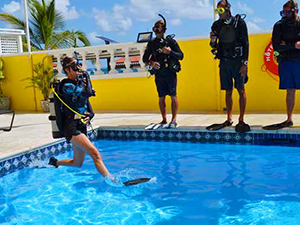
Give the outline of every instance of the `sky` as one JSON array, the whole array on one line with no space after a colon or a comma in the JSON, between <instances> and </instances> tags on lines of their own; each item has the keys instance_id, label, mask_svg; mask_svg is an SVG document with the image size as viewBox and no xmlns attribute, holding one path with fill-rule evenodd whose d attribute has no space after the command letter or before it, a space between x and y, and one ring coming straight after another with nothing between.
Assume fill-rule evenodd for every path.
<instances>
[{"instance_id":1,"label":"sky","mask_svg":"<svg viewBox=\"0 0 300 225\"><path fill-rule=\"evenodd\" d=\"M151 31L154 23L160 19L159 13L163 15L167 20L168 27L167 34L175 34L177 38L201 36L208 36L213 21L213 0L56 0L57 9L65 16L65 29L74 30L79 30L85 32L92 45L101 45L105 43L94 36L98 35L104 36L119 42L135 42L139 32L144 32ZM280 19L280 11L283 5L288 0L229 0L232 6L232 14L247 14L246 21L250 33L257 32L268 31L272 30L274 23ZM24 18L22 0L0 0L0 12L12 14L24 21ZM6 23L0 21L0 28L12 28Z\"/></svg>"}]
</instances>

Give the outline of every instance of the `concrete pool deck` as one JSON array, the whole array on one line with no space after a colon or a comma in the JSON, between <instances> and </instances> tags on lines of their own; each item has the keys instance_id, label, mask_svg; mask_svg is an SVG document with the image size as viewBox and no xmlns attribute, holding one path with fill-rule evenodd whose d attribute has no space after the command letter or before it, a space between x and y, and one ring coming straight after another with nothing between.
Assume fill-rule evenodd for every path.
<instances>
[{"instance_id":1,"label":"concrete pool deck","mask_svg":"<svg viewBox=\"0 0 300 225\"><path fill-rule=\"evenodd\" d=\"M55 141L52 137L51 123L48 119L49 113L35 113L17 112L12 130L9 132L0 131L0 159L15 155L43 145L49 144ZM97 113L92 123L94 128L103 127L137 127L142 128L151 123L156 123L161 121L161 116L157 113ZM201 114L179 114L178 119L178 129L190 129L205 130L205 127L214 123L220 123L226 120L226 114L215 114L203 113ZM261 130L261 127L267 125L284 121L287 116L283 113L279 114L247 114L245 121L250 124L253 130ZM300 114L294 114L294 128L283 128L282 132L300 133ZM0 127L4 127L10 125L11 115L5 114L0 116ZM234 115L234 125L237 123L238 115ZM171 118L169 114L167 118ZM234 127L228 129L234 129Z\"/></svg>"}]
</instances>

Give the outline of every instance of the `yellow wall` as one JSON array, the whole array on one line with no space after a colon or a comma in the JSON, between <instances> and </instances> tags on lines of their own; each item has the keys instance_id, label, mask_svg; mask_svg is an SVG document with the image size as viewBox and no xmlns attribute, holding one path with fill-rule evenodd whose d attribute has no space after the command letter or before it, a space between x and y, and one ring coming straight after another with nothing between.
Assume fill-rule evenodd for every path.
<instances>
[{"instance_id":1,"label":"yellow wall","mask_svg":"<svg viewBox=\"0 0 300 225\"><path fill-rule=\"evenodd\" d=\"M25 55L21 56L0 57L4 62L4 75L7 79L7 82L3 85L4 91L4 95L9 96L11 100L11 108L15 110L22 111L37 111L35 110L41 111L40 100L44 99L42 95L39 91L32 88L24 88L29 85L29 81L22 81L26 78L32 76L32 65L43 61L45 54L41 54L39 55L33 55L29 57ZM44 59L45 64L51 65L52 61L48 58Z\"/></svg>"},{"instance_id":2,"label":"yellow wall","mask_svg":"<svg viewBox=\"0 0 300 225\"><path fill-rule=\"evenodd\" d=\"M218 61L214 60L210 50L208 38L199 40L187 41L180 41L179 44L185 56L182 62L182 70L178 75L178 95L180 107L180 111L188 111L192 112L203 111L220 111L225 107L224 92L220 90L220 84L218 72ZM158 99L153 76L150 79L146 78L129 78L102 80L93 80L93 85L96 92L97 96L91 99L94 110L111 111L158 111ZM271 34L250 35L249 81L246 87L248 98L248 102L247 111L285 111L285 91L278 91L279 84L266 73L261 70L262 65L264 64L263 59L264 51L271 38ZM18 56L14 57L3 57L4 63L4 75L8 77L9 81L5 85L4 93L12 98L12 108L16 110L36 110L35 106L34 99L38 102L37 110L41 110L39 102L42 98L41 94L37 91L36 99L32 89L24 89L26 82L20 82L26 77L31 76L31 59L26 56ZM42 60L46 56L42 55L34 55L32 59L34 64ZM235 90L234 99L234 110L238 110L238 97ZM168 108L170 109L169 105L170 101L168 99ZM296 109L300 110L300 104Z\"/></svg>"}]
</instances>

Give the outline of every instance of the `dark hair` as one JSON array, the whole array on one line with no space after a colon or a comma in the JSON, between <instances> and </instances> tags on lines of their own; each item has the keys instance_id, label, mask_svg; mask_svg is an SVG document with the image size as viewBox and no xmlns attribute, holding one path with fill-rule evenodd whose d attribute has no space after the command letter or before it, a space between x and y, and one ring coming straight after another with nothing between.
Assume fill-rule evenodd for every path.
<instances>
[{"instance_id":1,"label":"dark hair","mask_svg":"<svg viewBox=\"0 0 300 225\"><path fill-rule=\"evenodd\" d=\"M231 8L231 4L227 1L229 0L222 0L218 2L217 6L218 6L222 3L225 3L226 4L226 8L230 9Z\"/></svg>"},{"instance_id":2,"label":"dark hair","mask_svg":"<svg viewBox=\"0 0 300 225\"><path fill-rule=\"evenodd\" d=\"M68 68L68 66L73 60L74 62L74 58L69 57L65 57L62 61L62 66L65 73L66 73L66 70L64 69Z\"/></svg>"},{"instance_id":3,"label":"dark hair","mask_svg":"<svg viewBox=\"0 0 300 225\"><path fill-rule=\"evenodd\" d=\"M293 0L290 0L286 2L283 7L290 7L294 9L298 9L298 5L297 1Z\"/></svg>"}]
</instances>

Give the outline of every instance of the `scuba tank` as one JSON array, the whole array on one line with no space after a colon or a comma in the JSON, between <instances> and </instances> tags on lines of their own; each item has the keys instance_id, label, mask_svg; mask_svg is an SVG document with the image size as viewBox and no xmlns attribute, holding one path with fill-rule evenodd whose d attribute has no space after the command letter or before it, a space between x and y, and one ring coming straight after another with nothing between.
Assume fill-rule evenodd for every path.
<instances>
[{"instance_id":1,"label":"scuba tank","mask_svg":"<svg viewBox=\"0 0 300 225\"><path fill-rule=\"evenodd\" d=\"M63 104L58 98L55 94L54 92L51 92L49 96L50 104L49 102L50 113L49 120L51 121L52 131L52 135L54 139L61 138L65 137L64 136L63 131L63 116L64 108ZM53 88L57 94L58 92L59 94L59 83L53 83Z\"/></svg>"}]
</instances>

